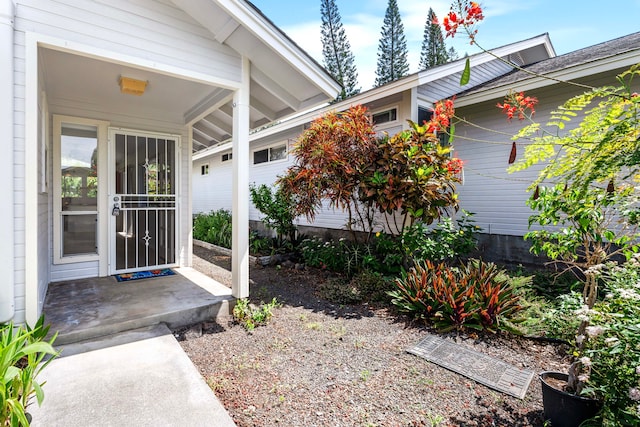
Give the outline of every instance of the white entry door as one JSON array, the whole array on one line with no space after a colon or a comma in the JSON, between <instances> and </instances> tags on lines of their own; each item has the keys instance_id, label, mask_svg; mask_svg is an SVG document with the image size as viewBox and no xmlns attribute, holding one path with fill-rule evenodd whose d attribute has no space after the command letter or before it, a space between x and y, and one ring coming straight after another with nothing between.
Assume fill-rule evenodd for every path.
<instances>
[{"instance_id":1,"label":"white entry door","mask_svg":"<svg viewBox=\"0 0 640 427\"><path fill-rule=\"evenodd\" d=\"M180 137L117 129L110 129L111 166L112 168L109 199L111 212L110 231L110 274L139 271L175 266L177 249L177 187L176 177L178 176L176 155Z\"/></svg>"}]
</instances>

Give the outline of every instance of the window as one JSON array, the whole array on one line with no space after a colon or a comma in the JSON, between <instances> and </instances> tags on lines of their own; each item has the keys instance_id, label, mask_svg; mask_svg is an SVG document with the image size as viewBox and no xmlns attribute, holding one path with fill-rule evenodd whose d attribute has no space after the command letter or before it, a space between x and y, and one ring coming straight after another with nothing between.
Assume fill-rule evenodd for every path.
<instances>
[{"instance_id":1,"label":"window","mask_svg":"<svg viewBox=\"0 0 640 427\"><path fill-rule=\"evenodd\" d=\"M426 107L418 107L418 124L422 126L425 121L430 121L433 116L433 110ZM450 146L449 140L449 136L446 132L437 133L438 138L442 146Z\"/></svg>"},{"instance_id":2,"label":"window","mask_svg":"<svg viewBox=\"0 0 640 427\"><path fill-rule=\"evenodd\" d=\"M272 162L280 160L283 160L287 158L287 144L283 144L259 150L253 152L253 164L258 164Z\"/></svg>"},{"instance_id":3,"label":"window","mask_svg":"<svg viewBox=\"0 0 640 427\"><path fill-rule=\"evenodd\" d=\"M232 159L232 153L226 153L221 156L221 161L224 162L228 161Z\"/></svg>"},{"instance_id":4,"label":"window","mask_svg":"<svg viewBox=\"0 0 640 427\"><path fill-rule=\"evenodd\" d=\"M394 121L397 120L397 107L392 109L386 110L381 112L373 113L371 117L372 117L372 121L374 125L376 125Z\"/></svg>"},{"instance_id":5,"label":"window","mask_svg":"<svg viewBox=\"0 0 640 427\"><path fill-rule=\"evenodd\" d=\"M209 172L209 165L207 164L201 166L201 175L207 175Z\"/></svg>"}]
</instances>

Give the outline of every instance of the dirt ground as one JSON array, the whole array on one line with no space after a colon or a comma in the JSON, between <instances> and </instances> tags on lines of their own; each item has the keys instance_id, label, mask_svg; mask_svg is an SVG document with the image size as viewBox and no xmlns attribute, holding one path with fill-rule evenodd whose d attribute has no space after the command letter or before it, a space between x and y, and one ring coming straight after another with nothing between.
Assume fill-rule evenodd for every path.
<instances>
[{"instance_id":1,"label":"dirt ground","mask_svg":"<svg viewBox=\"0 0 640 427\"><path fill-rule=\"evenodd\" d=\"M405 351L433 331L423 324L411 321L388 308L376 308L364 304L340 306L318 297L317 288L327 277L326 272L253 266L250 271L252 299L256 303L276 297L281 306L275 310L271 322L250 332L232 321L220 323L209 322L176 333L184 349L239 426L543 426L541 389L537 376L531 383L523 400L492 390L469 379L410 354ZM455 332L441 336L460 344L536 373L546 370L565 370L567 363L560 345L511 336ZM194 267L221 282L230 285L229 258L196 246L194 250Z\"/></svg>"}]
</instances>

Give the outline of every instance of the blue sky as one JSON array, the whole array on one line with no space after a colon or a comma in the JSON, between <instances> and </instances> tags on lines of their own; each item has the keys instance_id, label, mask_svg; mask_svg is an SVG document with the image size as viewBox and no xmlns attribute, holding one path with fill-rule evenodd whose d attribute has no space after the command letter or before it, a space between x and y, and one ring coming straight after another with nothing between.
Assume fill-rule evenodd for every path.
<instances>
[{"instance_id":1,"label":"blue sky","mask_svg":"<svg viewBox=\"0 0 640 427\"><path fill-rule=\"evenodd\" d=\"M640 0L486 0L480 2L485 12L485 20L480 24L477 39L484 48L493 48L548 32L558 55L632 33L640 30ZM378 43L388 0L336 0L343 23L356 60L360 85L363 90L371 88L375 79ZM322 59L320 36L320 0L251 0L263 13L320 63ZM409 51L410 73L418 71L419 55L428 9L432 8L440 20L448 13L451 0L397 0L403 23ZM470 46L466 38L461 35L446 39L447 45L455 47L460 56L477 52L477 48Z\"/></svg>"}]
</instances>

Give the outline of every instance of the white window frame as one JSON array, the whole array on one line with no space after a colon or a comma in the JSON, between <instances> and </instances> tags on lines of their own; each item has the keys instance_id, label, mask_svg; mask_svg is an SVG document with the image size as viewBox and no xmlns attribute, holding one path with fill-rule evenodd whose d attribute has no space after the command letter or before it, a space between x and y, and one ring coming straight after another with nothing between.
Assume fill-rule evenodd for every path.
<instances>
[{"instance_id":1,"label":"white window frame","mask_svg":"<svg viewBox=\"0 0 640 427\"><path fill-rule=\"evenodd\" d=\"M203 164L202 163L200 170L201 168L201 176L204 176L209 174L209 164L207 163Z\"/></svg>"},{"instance_id":2,"label":"white window frame","mask_svg":"<svg viewBox=\"0 0 640 427\"><path fill-rule=\"evenodd\" d=\"M400 110L398 104L393 106L389 106L370 112L370 118L371 122L374 126L381 127L386 127L390 125L394 125L399 122ZM396 119L377 124L374 123L374 116L386 112L393 111L391 110L396 110Z\"/></svg>"},{"instance_id":3,"label":"white window frame","mask_svg":"<svg viewBox=\"0 0 640 427\"><path fill-rule=\"evenodd\" d=\"M228 152L221 155L221 163L225 163L233 160L233 154L232 152ZM228 156L227 157L225 160L224 156Z\"/></svg>"},{"instance_id":4,"label":"white window frame","mask_svg":"<svg viewBox=\"0 0 640 427\"><path fill-rule=\"evenodd\" d=\"M255 167L259 167L259 166L277 163L284 162L288 161L289 153L289 145L287 141L281 142L264 146L254 150L252 150L251 155L251 165ZM271 160L271 148L277 148L281 147L284 146L285 150L285 154L284 158L275 160ZM265 151L267 149L268 157L267 162L255 163L255 152Z\"/></svg>"}]
</instances>

